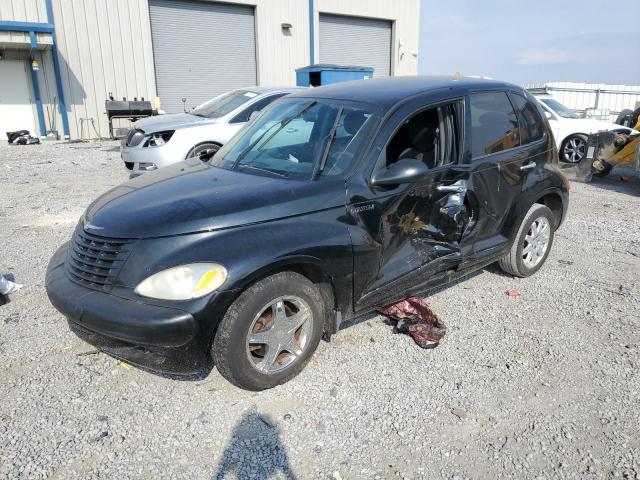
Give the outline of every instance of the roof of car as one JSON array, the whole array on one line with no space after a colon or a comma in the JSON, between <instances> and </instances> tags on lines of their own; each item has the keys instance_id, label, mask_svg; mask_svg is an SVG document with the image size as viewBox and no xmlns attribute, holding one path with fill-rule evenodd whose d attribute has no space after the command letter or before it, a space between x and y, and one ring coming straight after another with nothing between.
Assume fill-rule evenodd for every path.
<instances>
[{"instance_id":1,"label":"roof of car","mask_svg":"<svg viewBox=\"0 0 640 480\"><path fill-rule=\"evenodd\" d=\"M447 88L455 90L504 88L506 87L521 88L504 82L488 79L465 77L455 78L451 76L401 76L375 79L344 82L308 89L292 94L297 97L322 98L341 100L349 100L375 104L387 109L405 99L414 95Z\"/></svg>"},{"instance_id":2,"label":"roof of car","mask_svg":"<svg viewBox=\"0 0 640 480\"><path fill-rule=\"evenodd\" d=\"M246 90L251 91L262 94L262 93L283 92L296 92L304 89L304 87L280 86L276 87L258 86L252 86L244 88L238 89L239 90Z\"/></svg>"}]
</instances>

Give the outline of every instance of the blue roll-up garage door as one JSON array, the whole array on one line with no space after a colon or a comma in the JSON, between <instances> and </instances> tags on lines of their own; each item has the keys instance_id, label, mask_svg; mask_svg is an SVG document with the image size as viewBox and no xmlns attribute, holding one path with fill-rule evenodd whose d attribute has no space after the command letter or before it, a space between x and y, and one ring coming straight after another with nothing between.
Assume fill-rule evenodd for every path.
<instances>
[{"instance_id":1,"label":"blue roll-up garage door","mask_svg":"<svg viewBox=\"0 0 640 480\"><path fill-rule=\"evenodd\" d=\"M186 98L186 108L191 108L229 90L256 85L256 57L254 7L204 1L180 0L150 0L149 5L157 91L162 103L162 109L169 113L183 112L182 98Z\"/></svg>"},{"instance_id":2,"label":"blue roll-up garage door","mask_svg":"<svg viewBox=\"0 0 640 480\"><path fill-rule=\"evenodd\" d=\"M365 66L374 68L374 77L382 77L391 75L391 49L392 25L391 21L364 18L323 14L319 15L319 55L321 63L345 65Z\"/></svg>"}]
</instances>

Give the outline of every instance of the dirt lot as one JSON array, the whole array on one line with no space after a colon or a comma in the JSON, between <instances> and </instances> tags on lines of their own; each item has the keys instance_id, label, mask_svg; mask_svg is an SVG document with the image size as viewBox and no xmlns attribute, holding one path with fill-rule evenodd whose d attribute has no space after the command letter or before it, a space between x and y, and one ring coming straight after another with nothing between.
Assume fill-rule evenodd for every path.
<instances>
[{"instance_id":1,"label":"dirt lot","mask_svg":"<svg viewBox=\"0 0 640 480\"><path fill-rule=\"evenodd\" d=\"M306 370L291 383L259 394L234 389L216 372L180 380L125 367L72 335L61 315L48 303L43 284L46 265L55 248L67 240L84 208L98 195L127 178L114 143L82 143L0 148L0 273L12 273L25 287L0 309L0 478L301 478L640 478L640 178L623 183L617 174L589 185L574 184L569 218L559 232L546 266L531 279L514 279L491 267L455 285L431 294L427 301L450 328L444 343L435 350L420 350L407 336L395 335L381 316L371 316L351 323L328 343L322 343ZM516 287L523 295L512 299L504 293Z\"/></svg>"}]
</instances>

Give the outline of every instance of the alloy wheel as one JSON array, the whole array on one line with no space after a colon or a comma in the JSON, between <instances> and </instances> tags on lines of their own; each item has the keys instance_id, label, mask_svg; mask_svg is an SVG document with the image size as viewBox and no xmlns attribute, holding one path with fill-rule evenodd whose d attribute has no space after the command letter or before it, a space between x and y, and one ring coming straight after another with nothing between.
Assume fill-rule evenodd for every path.
<instances>
[{"instance_id":1,"label":"alloy wheel","mask_svg":"<svg viewBox=\"0 0 640 480\"><path fill-rule=\"evenodd\" d=\"M581 138L576 136L569 139L566 143L563 150L563 157L566 162L571 163L578 163L584 158L586 151L586 142Z\"/></svg>"},{"instance_id":2,"label":"alloy wheel","mask_svg":"<svg viewBox=\"0 0 640 480\"><path fill-rule=\"evenodd\" d=\"M534 220L530 226L528 231L524 239L524 245L522 251L523 262L527 268L533 268L541 262L545 255L549 245L551 226L547 217L541 216Z\"/></svg>"},{"instance_id":3,"label":"alloy wheel","mask_svg":"<svg viewBox=\"0 0 640 480\"><path fill-rule=\"evenodd\" d=\"M263 307L255 317L249 329L246 342L246 352L252 366L264 374L273 374L287 369L300 358L308 345L311 337L313 326L313 317L311 309L305 301L297 296L286 296L277 298Z\"/></svg>"}]
</instances>

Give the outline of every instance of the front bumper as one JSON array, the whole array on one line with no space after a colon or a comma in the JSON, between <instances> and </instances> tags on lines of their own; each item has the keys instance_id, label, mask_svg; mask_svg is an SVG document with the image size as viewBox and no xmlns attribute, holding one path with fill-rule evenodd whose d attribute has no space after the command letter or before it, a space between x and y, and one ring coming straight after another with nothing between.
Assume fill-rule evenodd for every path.
<instances>
[{"instance_id":1,"label":"front bumper","mask_svg":"<svg viewBox=\"0 0 640 480\"><path fill-rule=\"evenodd\" d=\"M184 160L186 153L179 147L178 142L172 143L169 141L164 145L157 147L144 147L146 139L138 145L134 147L128 147L122 142L120 148L121 158L131 177L139 176L143 174Z\"/></svg>"},{"instance_id":2,"label":"front bumper","mask_svg":"<svg viewBox=\"0 0 640 480\"><path fill-rule=\"evenodd\" d=\"M122 298L112 294L88 289L71 281L64 270L67 256L67 244L59 249L51 260L46 275L46 290L51 303L68 319L71 329L82 338L106 353L152 370L180 374L196 373L206 368L210 363L207 332L203 332L193 314L177 308L170 308Z\"/></svg>"}]
</instances>

